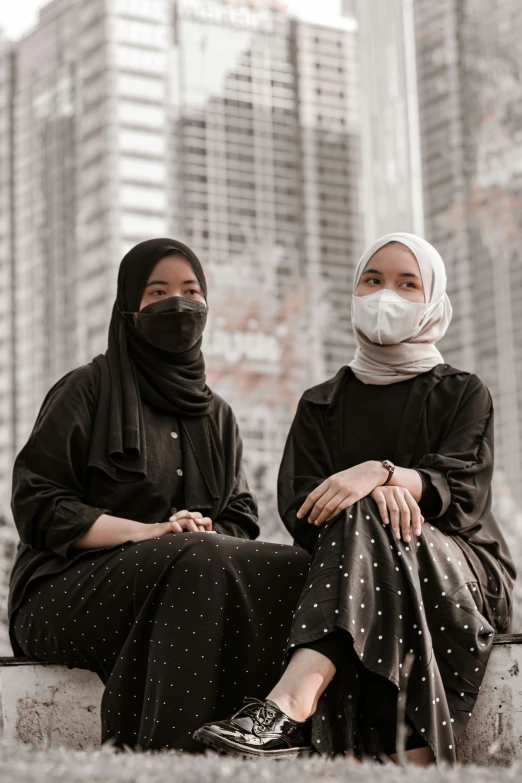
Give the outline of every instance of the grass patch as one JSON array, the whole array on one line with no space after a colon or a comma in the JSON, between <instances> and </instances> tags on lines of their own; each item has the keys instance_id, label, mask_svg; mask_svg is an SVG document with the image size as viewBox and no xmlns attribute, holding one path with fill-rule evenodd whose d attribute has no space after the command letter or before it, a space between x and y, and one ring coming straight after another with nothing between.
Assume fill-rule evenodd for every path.
<instances>
[{"instance_id":1,"label":"grass patch","mask_svg":"<svg viewBox=\"0 0 522 783\"><path fill-rule=\"evenodd\" d=\"M503 768L496 766L484 767L470 766L460 769L410 766L403 769L391 764L383 765L368 763L357 765L341 759L328 759L320 756L294 761L253 761L221 756L208 752L204 755L183 754L169 750L138 753L118 753L107 747L97 750L79 752L61 748L39 749L26 745L14 746L0 743L0 780L21 783L124 783L253 783L333 783L349 781L355 783L486 783L503 783L509 781L519 781L522 777L522 762L517 762L510 767Z\"/></svg>"}]
</instances>

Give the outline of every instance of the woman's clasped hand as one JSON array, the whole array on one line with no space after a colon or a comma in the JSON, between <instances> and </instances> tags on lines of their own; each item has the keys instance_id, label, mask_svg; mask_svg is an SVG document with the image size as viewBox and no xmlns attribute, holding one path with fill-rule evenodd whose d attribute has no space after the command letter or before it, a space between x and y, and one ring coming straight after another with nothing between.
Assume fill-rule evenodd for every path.
<instances>
[{"instance_id":1,"label":"woman's clasped hand","mask_svg":"<svg viewBox=\"0 0 522 783\"><path fill-rule=\"evenodd\" d=\"M140 524L137 532L135 532L132 540L137 541L143 541L152 538L156 538L169 533L198 532L218 533L212 529L212 520L208 517L203 517L202 512L183 510L177 512L170 517L168 521L155 523L146 523Z\"/></svg>"},{"instance_id":2,"label":"woman's clasped hand","mask_svg":"<svg viewBox=\"0 0 522 783\"><path fill-rule=\"evenodd\" d=\"M367 463L362 463L332 475L309 494L297 513L299 519L309 514L308 523L318 526L329 521L362 498L369 495L375 500L384 524L390 524L396 541L402 537L406 543L411 540L411 530L418 537L421 533L421 526L424 521L419 505L407 488L399 486L376 486L376 474Z\"/></svg>"},{"instance_id":3,"label":"woman's clasped hand","mask_svg":"<svg viewBox=\"0 0 522 783\"><path fill-rule=\"evenodd\" d=\"M204 517L200 512L194 511L183 510L177 512L170 517L168 522L163 524L170 525L170 529L165 532L181 532L185 531L194 532L212 532L212 520L208 517Z\"/></svg>"}]
</instances>

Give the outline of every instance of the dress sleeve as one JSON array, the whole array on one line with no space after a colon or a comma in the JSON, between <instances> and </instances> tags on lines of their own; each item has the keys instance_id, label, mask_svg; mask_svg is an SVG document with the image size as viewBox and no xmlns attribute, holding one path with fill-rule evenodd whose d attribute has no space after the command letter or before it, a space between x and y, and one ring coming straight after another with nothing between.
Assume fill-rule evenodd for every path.
<instances>
[{"instance_id":1,"label":"dress sleeve","mask_svg":"<svg viewBox=\"0 0 522 783\"><path fill-rule=\"evenodd\" d=\"M432 482L431 477L429 472L422 469L417 471L420 476L422 484L422 493L421 498L418 504L423 515L426 518L436 517L440 512L442 505L442 501L439 492Z\"/></svg>"},{"instance_id":2,"label":"dress sleeve","mask_svg":"<svg viewBox=\"0 0 522 783\"><path fill-rule=\"evenodd\" d=\"M475 375L471 374L466 390L458 406L452 422L442 441L438 452L426 454L413 468L430 481L440 500L440 508L426 517L444 532L466 536L472 533L490 500L490 490L493 474L494 452L494 415L493 402L487 386Z\"/></svg>"},{"instance_id":3,"label":"dress sleeve","mask_svg":"<svg viewBox=\"0 0 522 783\"><path fill-rule=\"evenodd\" d=\"M83 486L87 465L92 424L95 406L95 383L90 368L83 366L65 375L47 393L29 438L14 461L11 506L15 522L21 541L35 550L44 551L50 550L60 557L68 558L71 544L86 533L100 515L111 513L109 509L94 507L83 502Z\"/></svg>"},{"instance_id":4,"label":"dress sleeve","mask_svg":"<svg viewBox=\"0 0 522 783\"><path fill-rule=\"evenodd\" d=\"M298 544L310 553L313 551L320 529L308 523L308 516L298 520L296 514L310 492L335 472L328 447L326 428L320 414L322 408L301 399L298 405L286 442L279 471L277 484L279 513L285 526Z\"/></svg>"},{"instance_id":5,"label":"dress sleeve","mask_svg":"<svg viewBox=\"0 0 522 783\"><path fill-rule=\"evenodd\" d=\"M227 502L213 523L213 528L216 532L241 538L256 539L261 531L258 524L258 506L256 498L250 490L243 464L243 445L236 418L231 408L227 405L226 416L226 428L228 432L227 441L227 453L233 454L233 486Z\"/></svg>"}]
</instances>

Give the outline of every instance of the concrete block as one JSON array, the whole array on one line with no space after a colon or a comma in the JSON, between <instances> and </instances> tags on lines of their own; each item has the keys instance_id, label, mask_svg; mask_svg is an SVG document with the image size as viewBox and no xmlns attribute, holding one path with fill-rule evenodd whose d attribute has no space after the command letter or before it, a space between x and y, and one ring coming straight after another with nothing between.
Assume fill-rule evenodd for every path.
<instances>
[{"instance_id":1,"label":"concrete block","mask_svg":"<svg viewBox=\"0 0 522 783\"><path fill-rule=\"evenodd\" d=\"M72 669L59 665L37 663L25 658L0 658L0 682L4 728L4 741L8 743L27 743L39 746L63 746L77 750L99 747L101 738L100 711L104 685L95 673L80 669ZM493 650L476 705L466 731L457 747L457 759L464 763L507 765L522 757L522 635L500 635L495 638Z\"/></svg>"},{"instance_id":2,"label":"concrete block","mask_svg":"<svg viewBox=\"0 0 522 783\"><path fill-rule=\"evenodd\" d=\"M465 733L459 743L457 750L457 758L464 763L509 765L516 759L522 759L522 635L500 635L495 638L494 646L477 701Z\"/></svg>"},{"instance_id":3,"label":"concrete block","mask_svg":"<svg viewBox=\"0 0 522 783\"><path fill-rule=\"evenodd\" d=\"M77 750L99 747L101 735L100 709L104 686L97 674L83 669L70 669L62 665L21 662L26 659L0 659L0 682L5 743L28 743L39 747L62 746ZM7 666L6 661L12 662Z\"/></svg>"}]
</instances>

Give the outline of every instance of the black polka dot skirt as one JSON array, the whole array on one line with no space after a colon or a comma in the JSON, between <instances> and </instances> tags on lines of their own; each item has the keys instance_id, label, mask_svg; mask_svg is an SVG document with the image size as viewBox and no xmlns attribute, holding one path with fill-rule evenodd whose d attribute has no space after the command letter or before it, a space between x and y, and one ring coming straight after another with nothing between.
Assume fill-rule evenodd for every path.
<instances>
[{"instance_id":1,"label":"black polka dot skirt","mask_svg":"<svg viewBox=\"0 0 522 783\"><path fill-rule=\"evenodd\" d=\"M96 671L105 685L101 709L101 742L110 741L115 747L142 750L166 748L198 752L206 749L192 739L193 732L205 722L225 718L242 705L243 696L265 697L280 675L292 616L308 570L310 556L299 548L214 534L187 533L167 535L137 543L130 542L105 550L86 551L58 575L38 577L29 585L21 605L12 618L10 631L23 653L44 660Z\"/></svg>"},{"instance_id":2,"label":"black polka dot skirt","mask_svg":"<svg viewBox=\"0 0 522 783\"><path fill-rule=\"evenodd\" d=\"M486 618L483 587L477 580L454 537L446 535L428 523L423 523L421 537L413 536L409 544L394 540L390 526L383 524L374 499L368 496L348 508L346 513L322 527L309 572L292 624L286 655L287 661L297 646L315 641L339 629L345 629L353 641L351 648L368 671L383 677L397 686L397 697L405 696L406 715L440 761L455 762L456 743L464 730L474 706L492 647L494 628ZM374 755L382 752L378 732L358 734L358 713L365 696L351 656L347 655L346 665L341 666L320 700L313 722L313 743L318 751L329 754L342 753L358 745L360 753ZM402 672L408 651L412 653L413 663L410 673ZM371 705L364 705L366 714L371 711Z\"/></svg>"}]
</instances>

